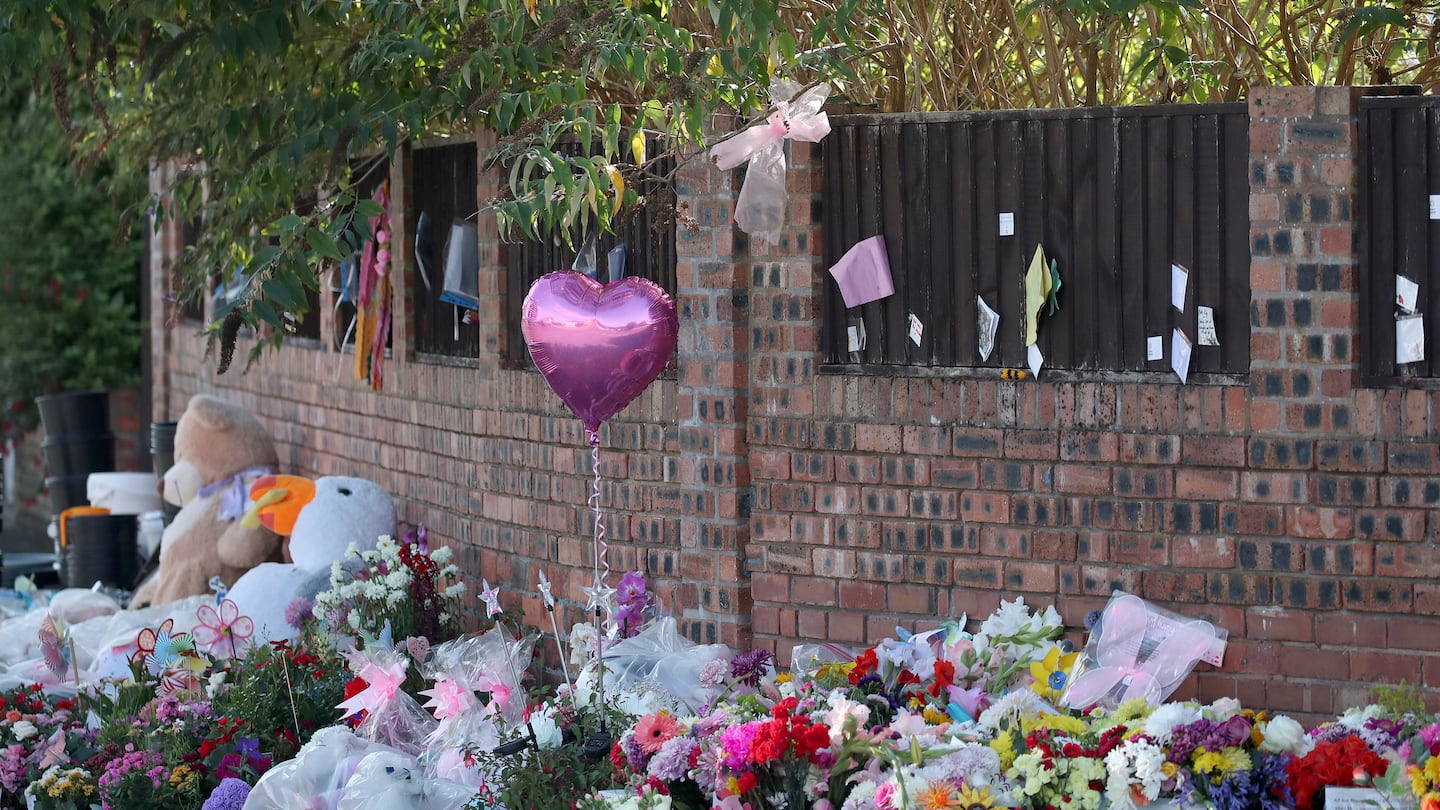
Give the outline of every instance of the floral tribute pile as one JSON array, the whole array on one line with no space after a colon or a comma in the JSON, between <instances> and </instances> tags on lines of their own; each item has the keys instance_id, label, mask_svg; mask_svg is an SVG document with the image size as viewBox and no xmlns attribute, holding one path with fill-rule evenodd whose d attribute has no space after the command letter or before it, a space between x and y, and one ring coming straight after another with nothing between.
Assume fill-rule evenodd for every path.
<instances>
[{"instance_id":1,"label":"floral tribute pile","mask_svg":"<svg viewBox=\"0 0 1440 810\"><path fill-rule=\"evenodd\" d=\"M1129 699L1066 709L1067 690L1095 663L1065 642L1059 614L1014 599L977 624L961 618L921 634L904 633L854 653L826 645L800 645L791 672L777 672L767 651L693 645L682 637L638 572L627 573L614 593L594 595L609 621L525 629L501 610L502 594L487 584L479 599L487 616L483 632L459 634L456 574L445 550L428 551L422 532L397 543L386 539L350 573L337 567L330 591L289 611L302 635L294 642L252 645L243 619L217 600L198 640L162 627L144 631L128 677L77 689L63 678L0 693L0 808L395 808L467 807L482 810L879 810L1015 807L1043 810L1126 810L1153 805L1222 810L1320 810L1338 788L1365 787L1379 804L1440 810L1440 725L1412 690L1396 689L1313 729L1223 700L1210 704ZM564 682L544 686L537 652L559 648ZM544 579L539 586L553 617L559 610Z\"/></svg>"}]
</instances>

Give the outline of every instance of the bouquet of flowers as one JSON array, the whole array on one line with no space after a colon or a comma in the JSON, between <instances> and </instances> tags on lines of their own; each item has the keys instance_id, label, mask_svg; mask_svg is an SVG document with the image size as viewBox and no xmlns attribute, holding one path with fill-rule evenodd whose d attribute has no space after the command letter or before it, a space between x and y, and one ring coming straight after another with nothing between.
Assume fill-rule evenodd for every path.
<instances>
[{"instance_id":1,"label":"bouquet of flowers","mask_svg":"<svg viewBox=\"0 0 1440 810\"><path fill-rule=\"evenodd\" d=\"M450 607L449 602L463 593L464 584L457 581L459 569L451 563L452 553L448 546L429 551L425 529L422 525L400 543L387 536L380 538L375 549L360 553L354 546L347 550L346 560L358 561L351 572L340 562L333 563L329 589L317 595L312 609L314 616L327 626L377 638L388 623L394 638L422 637L431 642L447 641L459 634L459 616Z\"/></svg>"}]
</instances>

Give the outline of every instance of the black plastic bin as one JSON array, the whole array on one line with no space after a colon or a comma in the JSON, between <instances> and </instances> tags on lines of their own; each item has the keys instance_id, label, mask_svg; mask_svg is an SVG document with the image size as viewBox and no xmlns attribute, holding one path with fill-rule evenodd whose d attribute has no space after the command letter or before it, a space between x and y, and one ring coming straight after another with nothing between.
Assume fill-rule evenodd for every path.
<instances>
[{"instance_id":1,"label":"black plastic bin","mask_svg":"<svg viewBox=\"0 0 1440 810\"><path fill-rule=\"evenodd\" d=\"M65 545L60 550L60 577L66 587L88 588L98 581L106 585L127 590L133 589L139 568L137 546L138 521L135 515L74 515L64 520Z\"/></svg>"}]
</instances>

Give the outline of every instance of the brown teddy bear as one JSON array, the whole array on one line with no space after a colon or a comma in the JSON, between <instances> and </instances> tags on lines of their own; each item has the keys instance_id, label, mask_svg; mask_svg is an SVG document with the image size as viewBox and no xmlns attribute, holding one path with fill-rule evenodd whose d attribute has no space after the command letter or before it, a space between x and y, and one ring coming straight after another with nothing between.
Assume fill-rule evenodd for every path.
<instances>
[{"instance_id":1,"label":"brown teddy bear","mask_svg":"<svg viewBox=\"0 0 1440 810\"><path fill-rule=\"evenodd\" d=\"M165 499L182 507L162 535L158 570L137 589L131 607L166 603L189 596L208 593L210 579L217 576L228 586L251 568L265 561L282 561L282 538L265 527L244 528L240 521L249 505L248 492L252 483L261 476L277 472L278 455L270 434L247 410L203 393L192 398L177 426L175 436L175 464L164 476Z\"/></svg>"}]
</instances>

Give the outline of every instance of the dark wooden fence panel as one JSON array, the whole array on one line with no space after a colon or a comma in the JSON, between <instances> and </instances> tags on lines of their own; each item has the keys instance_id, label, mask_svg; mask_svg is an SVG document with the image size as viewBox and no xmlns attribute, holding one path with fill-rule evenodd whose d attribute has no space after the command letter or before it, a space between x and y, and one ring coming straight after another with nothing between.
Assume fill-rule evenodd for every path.
<instances>
[{"instance_id":1,"label":"dark wooden fence panel","mask_svg":"<svg viewBox=\"0 0 1440 810\"><path fill-rule=\"evenodd\" d=\"M417 250L428 254L429 288L417 277L410 282L415 302L415 348L418 353L452 357L479 358L479 326L475 318L464 323L463 314L453 304L442 301L447 237L457 221L473 229L478 208L477 192L478 156L474 141L464 140L442 145L417 148L412 151L410 180L412 220L412 233L422 212L429 219L429 245L417 245ZM478 266L469 271L478 274Z\"/></svg>"},{"instance_id":2,"label":"dark wooden fence panel","mask_svg":"<svg viewBox=\"0 0 1440 810\"><path fill-rule=\"evenodd\" d=\"M596 238L597 277L603 282L610 279L607 255L618 244L625 243L627 247L625 275L649 279L673 294L676 286L675 218L673 210L667 210L674 202L672 190L641 186L640 193L655 196L655 204L635 212L616 224L616 232ZM531 240L507 245L507 356L511 361L524 365L531 363L521 327L523 301L534 281L550 272L570 268L584 240L582 231L574 236L573 248L558 239L543 241ZM656 174L667 175L674 166L667 164L656 167Z\"/></svg>"},{"instance_id":3,"label":"dark wooden fence panel","mask_svg":"<svg viewBox=\"0 0 1440 810\"><path fill-rule=\"evenodd\" d=\"M1048 369L1087 371L1168 371L1171 331L1179 325L1195 344L1191 372L1236 374L1249 371L1248 136L1245 105L1222 105L927 114L835 116L825 147L825 258L831 265L859 240L884 234L897 294L847 311L832 280L827 282L824 341L827 363L852 365L1023 368L1027 354L1024 344L1024 274L1038 244L1058 263L1062 282L1059 312L1041 317L1038 342ZM995 352L984 362L977 354L976 295L1001 314ZM1191 271L1186 310L1176 313L1169 304L1172 262ZM1221 346L1198 346L1196 305L1213 307ZM862 352L848 352L847 326L863 324L868 343ZM1164 337L1166 360L1147 361L1145 340L1154 334ZM919 347L908 339L910 313L919 318L925 330ZM1001 214L1014 214L1014 236L1000 236Z\"/></svg>"},{"instance_id":4,"label":"dark wooden fence panel","mask_svg":"<svg viewBox=\"0 0 1440 810\"><path fill-rule=\"evenodd\" d=\"M1406 385L1417 379L1440 377L1440 297L1434 288L1440 284L1440 222L1430 218L1430 196L1440 194L1440 99L1427 96L1361 98L1359 118L1360 187L1358 203L1361 314L1359 351L1364 384L1374 386ZM1398 365L1396 354L1396 275L1403 276L1419 284L1416 312L1424 317L1426 337L1424 361Z\"/></svg>"}]
</instances>

